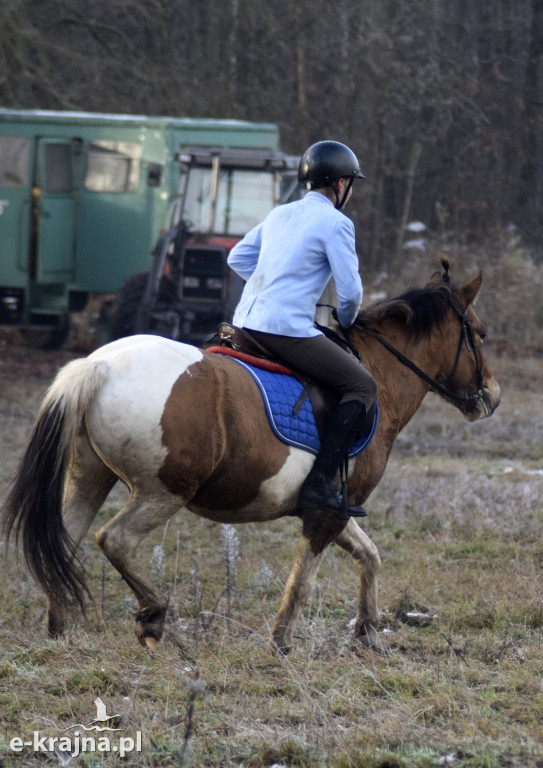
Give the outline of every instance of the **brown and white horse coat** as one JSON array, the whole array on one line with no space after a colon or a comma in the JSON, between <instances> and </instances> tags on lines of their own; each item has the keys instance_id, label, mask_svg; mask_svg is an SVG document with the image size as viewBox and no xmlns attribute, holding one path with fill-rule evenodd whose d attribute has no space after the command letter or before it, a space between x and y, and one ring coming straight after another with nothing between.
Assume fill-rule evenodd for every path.
<instances>
[{"instance_id":1,"label":"brown and white horse coat","mask_svg":"<svg viewBox=\"0 0 543 768\"><path fill-rule=\"evenodd\" d=\"M82 606L85 588L73 556L116 480L121 479L131 491L127 504L96 533L97 544L134 591L140 605L135 624L140 641L153 649L162 634L166 601L136 558L138 546L146 535L182 508L221 523L265 522L295 512L299 488L315 459L311 453L279 442L270 428L259 389L249 373L231 359L159 337L135 336L117 341L63 367L45 397L30 442L5 507L7 530L21 537L28 564L47 593L49 632L54 635L64 631L66 607L76 599ZM350 500L362 505L382 477L395 437L416 411L431 385L398 359L370 331L376 331L429 379L471 421L490 415L500 402L500 391L485 362L482 349L484 330L471 307L481 285L480 275L459 290L449 285L446 262L444 280L437 274L428 286L364 311L348 336L379 384L380 419L375 436L368 448L350 463ZM303 531L272 634L275 647L289 648L299 614L309 595L324 549L333 541L351 554L361 574L355 635L370 646L378 643L377 573L380 561L376 546L353 519L345 523L326 513L303 521ZM471 338L462 339L468 322Z\"/></svg>"}]
</instances>

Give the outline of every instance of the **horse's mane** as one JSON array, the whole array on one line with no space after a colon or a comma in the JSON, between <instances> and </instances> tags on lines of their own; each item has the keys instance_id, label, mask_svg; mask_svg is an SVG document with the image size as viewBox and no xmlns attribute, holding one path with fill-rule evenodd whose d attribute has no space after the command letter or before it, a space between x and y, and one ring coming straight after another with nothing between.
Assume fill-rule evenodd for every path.
<instances>
[{"instance_id":1,"label":"horse's mane","mask_svg":"<svg viewBox=\"0 0 543 768\"><path fill-rule=\"evenodd\" d=\"M430 335L435 328L441 326L445 319L450 305L449 297L455 286L450 282L448 271L449 267L449 261L443 256L440 260L444 270L443 275L436 273L425 287L412 287L400 296L384 299L361 311L355 321L353 328L370 328L376 330L385 323L390 321L400 324L403 330L417 341Z\"/></svg>"}]
</instances>

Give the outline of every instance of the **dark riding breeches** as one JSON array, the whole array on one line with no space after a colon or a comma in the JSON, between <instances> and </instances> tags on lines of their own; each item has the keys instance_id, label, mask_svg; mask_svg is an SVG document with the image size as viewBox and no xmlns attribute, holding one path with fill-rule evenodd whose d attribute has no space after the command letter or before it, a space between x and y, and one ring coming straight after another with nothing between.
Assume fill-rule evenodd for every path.
<instances>
[{"instance_id":1,"label":"dark riding breeches","mask_svg":"<svg viewBox=\"0 0 543 768\"><path fill-rule=\"evenodd\" d=\"M377 398L377 384L374 378L354 356L323 335L302 338L282 336L244 328L248 332L275 357L296 370L307 375L310 379L333 387L341 393L340 403L356 400L362 402L368 412Z\"/></svg>"}]
</instances>

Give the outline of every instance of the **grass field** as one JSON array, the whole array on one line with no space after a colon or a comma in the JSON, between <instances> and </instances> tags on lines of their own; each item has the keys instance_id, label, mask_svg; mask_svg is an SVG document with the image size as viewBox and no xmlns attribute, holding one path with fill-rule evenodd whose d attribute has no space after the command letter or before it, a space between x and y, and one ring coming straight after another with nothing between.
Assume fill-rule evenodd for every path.
<instances>
[{"instance_id":1,"label":"grass field","mask_svg":"<svg viewBox=\"0 0 543 768\"><path fill-rule=\"evenodd\" d=\"M543 430L542 359L490 359L503 391L503 403L491 420L470 425L450 406L431 395L397 441L383 482L367 504L370 514L362 524L379 548L383 563L380 578L383 642L390 652L383 656L354 646L350 637L357 596L357 576L349 555L332 547L326 555L291 654L284 658L269 654L269 632L293 558L300 524L292 519L266 524L222 527L182 512L142 545L141 556L171 599L165 639L153 656L137 644L131 624L135 605L131 593L90 540L84 552L93 599L86 622L76 616L61 641L48 641L43 628L44 601L22 564L3 560L0 593L0 766L170 766L380 768L451 766L460 768L543 767ZM0 366L0 500L27 439L39 398L56 367L71 356L34 353L29 375L25 350L13 350ZM94 732L96 749L72 758L65 749L77 723L88 724L95 718L97 696L117 718L109 745ZM115 490L99 515L98 526L122 504L123 490Z\"/></svg>"}]
</instances>

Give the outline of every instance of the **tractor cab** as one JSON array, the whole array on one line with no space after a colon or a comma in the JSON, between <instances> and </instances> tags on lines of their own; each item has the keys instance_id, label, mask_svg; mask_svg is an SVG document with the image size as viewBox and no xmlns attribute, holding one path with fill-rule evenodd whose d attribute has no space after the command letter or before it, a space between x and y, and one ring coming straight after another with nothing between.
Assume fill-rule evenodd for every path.
<instances>
[{"instance_id":1,"label":"tractor cab","mask_svg":"<svg viewBox=\"0 0 543 768\"><path fill-rule=\"evenodd\" d=\"M219 322L231 319L243 286L242 280L227 268L227 257L231 248L275 206L299 196L300 187L297 181L298 158L267 150L218 148L185 146L179 150L179 190L169 209L164 227L154 249L150 271L133 275L121 286L112 309L110 321L111 339L137 333L153 333L196 344L202 344L213 334Z\"/></svg>"}]
</instances>

